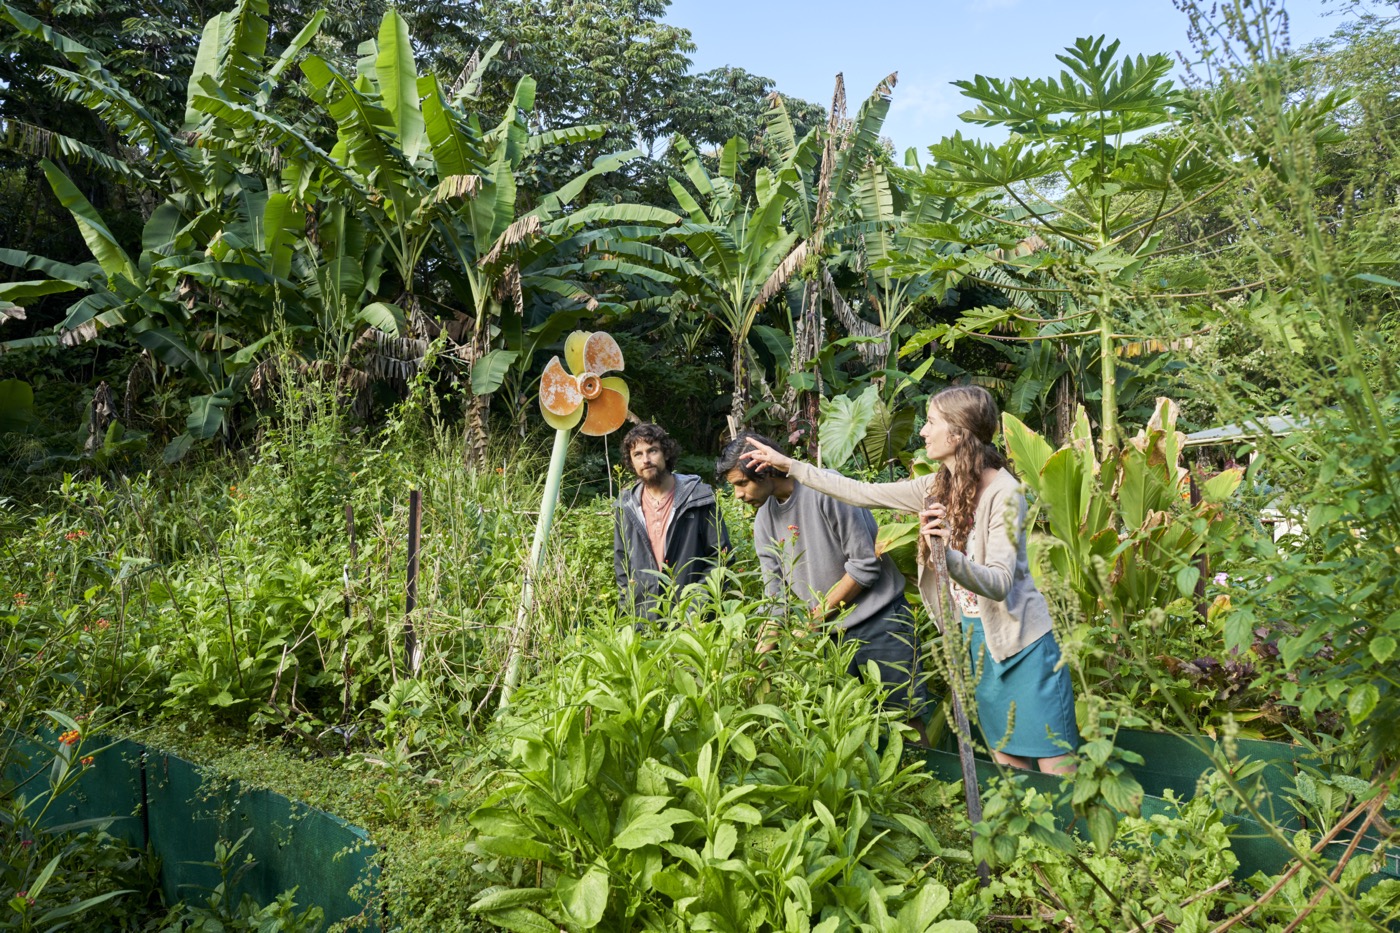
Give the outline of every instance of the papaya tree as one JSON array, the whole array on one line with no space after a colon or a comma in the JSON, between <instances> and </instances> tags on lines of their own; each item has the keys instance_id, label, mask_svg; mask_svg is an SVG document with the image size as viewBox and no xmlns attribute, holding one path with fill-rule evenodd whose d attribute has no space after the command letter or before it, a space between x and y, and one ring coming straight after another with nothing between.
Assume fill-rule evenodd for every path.
<instances>
[{"instance_id":1,"label":"papaya tree","mask_svg":"<svg viewBox=\"0 0 1400 933\"><path fill-rule=\"evenodd\" d=\"M929 149L935 161L922 176L931 195L953 195L968 202L972 221L995 216L1004 229L990 244L977 224L944 224L940 232L956 242L960 230L978 229L978 237L963 240L967 249L953 278L966 277L1031 295L1070 296L1068 317L1056 317L1055 340L1096 340L1101 382L1101 443L1106 456L1121 445L1118 423L1119 347L1130 309L1146 301L1169 298L1183 291L1151 274L1170 247L1163 242L1165 226L1219 189L1224 175L1189 128L1194 99L1169 79L1173 61L1168 55L1119 56L1119 42L1082 37L1057 58L1066 66L1058 77L1003 79L981 77L954 83L979 106L961 116L966 122L1009 130L1007 141L994 145L954 134ZM1043 313L1027 313L1013 305L976 314L971 328L985 332L998 327L1016 330L1018 339L1042 339L1036 330L1047 322Z\"/></svg>"}]
</instances>

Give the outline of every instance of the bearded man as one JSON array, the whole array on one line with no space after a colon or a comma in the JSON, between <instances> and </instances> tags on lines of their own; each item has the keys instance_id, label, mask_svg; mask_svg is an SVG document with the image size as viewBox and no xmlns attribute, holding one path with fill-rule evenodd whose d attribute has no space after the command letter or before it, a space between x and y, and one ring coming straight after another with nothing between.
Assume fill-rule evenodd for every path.
<instances>
[{"instance_id":1,"label":"bearded man","mask_svg":"<svg viewBox=\"0 0 1400 933\"><path fill-rule=\"evenodd\" d=\"M695 475L674 473L681 447L661 427L648 423L635 426L622 440L623 461L638 481L621 492L614 505L615 532L614 537L615 574L620 593L620 608L626 614L655 620L658 600L664 588L673 584L677 589L703 578L717 563L720 552L728 548L729 540L713 489Z\"/></svg>"}]
</instances>

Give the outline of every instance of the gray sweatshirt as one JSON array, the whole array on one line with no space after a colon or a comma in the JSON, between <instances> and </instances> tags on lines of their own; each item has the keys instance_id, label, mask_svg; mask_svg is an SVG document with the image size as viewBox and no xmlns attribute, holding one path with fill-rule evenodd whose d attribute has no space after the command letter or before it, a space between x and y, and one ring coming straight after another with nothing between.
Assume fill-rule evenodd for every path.
<instances>
[{"instance_id":1,"label":"gray sweatshirt","mask_svg":"<svg viewBox=\"0 0 1400 933\"><path fill-rule=\"evenodd\" d=\"M834 624L848 630L868 620L880 619L907 605L904 598L904 578L890 557L877 557L875 545L877 526L869 510L845 504L798 483L785 503L772 496L758 511L755 519L754 540L769 597L780 598L788 591L803 604L812 605L846 574L866 589L855 599L853 608Z\"/></svg>"}]
</instances>

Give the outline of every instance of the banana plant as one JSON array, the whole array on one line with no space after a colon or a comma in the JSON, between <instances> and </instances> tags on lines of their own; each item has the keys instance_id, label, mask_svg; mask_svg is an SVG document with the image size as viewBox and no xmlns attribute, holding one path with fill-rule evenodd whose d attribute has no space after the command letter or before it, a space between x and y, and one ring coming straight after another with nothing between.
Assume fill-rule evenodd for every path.
<instances>
[{"instance_id":1,"label":"banana plant","mask_svg":"<svg viewBox=\"0 0 1400 933\"><path fill-rule=\"evenodd\" d=\"M678 284L729 334L733 383L731 418L736 428L746 422L751 402L749 335L768 302L783 291L788 281L800 269L804 256L794 251L801 238L785 220L800 201L801 167L814 150L815 134L810 134L786 156L776 171L764 166L756 172L754 202L745 202L736 174L748 146L741 137L732 137L720 152L717 175L707 171L693 147L681 136L672 142L691 187L672 177L669 182L672 193L689 218L673 226L637 237L641 239L663 237L680 248L666 257L649 257L647 261L661 263L661 272L678 276Z\"/></svg>"},{"instance_id":2,"label":"banana plant","mask_svg":"<svg viewBox=\"0 0 1400 933\"><path fill-rule=\"evenodd\" d=\"M857 204L863 178L882 158L879 133L889 109L897 72L883 79L861 104L855 120L847 120L844 78L838 73L827 127L820 137L820 159L814 162L815 148L797 141L783 98L775 95L766 119L776 152L798 169L796 209L791 212L791 225L801 238L787 266L802 271L803 282L800 306L793 330L789 385L782 407L789 414L790 428L811 427L818 422L819 402L823 394L821 367L816 363L826 342L825 303L829 303L851 336L876 339L859 343L856 349L868 365L882 365L889 349L888 334L873 327L850 307L834 281L830 266L843 264L839 244L858 239L862 232L883 231L895 223L890 216L862 217ZM829 255L828 240L839 248L835 255ZM884 352L872 346L882 342Z\"/></svg>"},{"instance_id":3,"label":"banana plant","mask_svg":"<svg viewBox=\"0 0 1400 933\"><path fill-rule=\"evenodd\" d=\"M314 322L289 279L285 245L302 235L300 213L266 181L273 168L238 125L189 109L183 127L166 126L104 68L100 55L8 5L0 5L0 17L24 34L50 45L71 65L47 69L57 87L99 114L142 161L124 177L159 194L159 201L143 227L140 252L133 256L93 205L54 162L41 161L47 181L78 226L94 261L73 266L12 250L0 251L0 261L47 277L10 286L0 299L70 291L89 292L69 307L56 332L6 345L74 345L92 339L102 330L122 330L159 364L194 383L185 430L166 450L167 459L179 458L196 440L208 440L228 430L227 414L251 372L248 350L285 320L292 326L310 327ZM241 97L252 106L266 106L291 64L315 35L324 14L316 14L276 59L267 55L266 0L245 0L207 23L189 85L191 103L203 92Z\"/></svg>"}]
</instances>

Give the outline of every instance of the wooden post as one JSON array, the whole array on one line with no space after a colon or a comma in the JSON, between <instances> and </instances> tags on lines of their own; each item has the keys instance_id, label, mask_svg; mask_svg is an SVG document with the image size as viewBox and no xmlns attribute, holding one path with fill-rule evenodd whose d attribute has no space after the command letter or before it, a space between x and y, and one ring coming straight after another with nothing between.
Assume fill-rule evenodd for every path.
<instances>
[{"instance_id":1,"label":"wooden post","mask_svg":"<svg viewBox=\"0 0 1400 933\"><path fill-rule=\"evenodd\" d=\"M420 490L410 490L406 597L405 610L405 651L410 676L416 676L421 663L421 652L413 619L417 601L422 502Z\"/></svg>"},{"instance_id":2,"label":"wooden post","mask_svg":"<svg viewBox=\"0 0 1400 933\"><path fill-rule=\"evenodd\" d=\"M967 689L961 674L962 666L959 658L948 658L947 680L957 736L958 749L964 784L966 806L970 823L975 824L981 821L983 812L971 741L971 729L960 694ZM935 536L931 541L929 558L937 595L931 610L946 643L951 636L952 627L960 625L959 616L955 613L949 583L945 541ZM985 861L980 861L977 866L980 887L987 887L990 879L989 867ZM930 497L926 502L926 507L935 501Z\"/></svg>"},{"instance_id":3,"label":"wooden post","mask_svg":"<svg viewBox=\"0 0 1400 933\"><path fill-rule=\"evenodd\" d=\"M347 539L349 544L350 559L343 567L343 583L344 591L343 595L344 613L347 619L352 617L352 568L357 569L357 553L353 505L349 501L345 505L345 512Z\"/></svg>"},{"instance_id":4,"label":"wooden post","mask_svg":"<svg viewBox=\"0 0 1400 933\"><path fill-rule=\"evenodd\" d=\"M1206 549L1203 545L1197 557L1198 576L1193 595L1196 600L1196 612L1201 620L1206 620L1209 606L1205 599L1206 580L1210 572L1209 556ZM1189 500L1193 509L1201 503L1201 497L1194 470L1188 470L1189 484Z\"/></svg>"},{"instance_id":5,"label":"wooden post","mask_svg":"<svg viewBox=\"0 0 1400 933\"><path fill-rule=\"evenodd\" d=\"M349 502L345 503L345 514L347 535L349 544L350 555L352 566L357 560L357 546L355 534L355 525L353 504Z\"/></svg>"}]
</instances>

